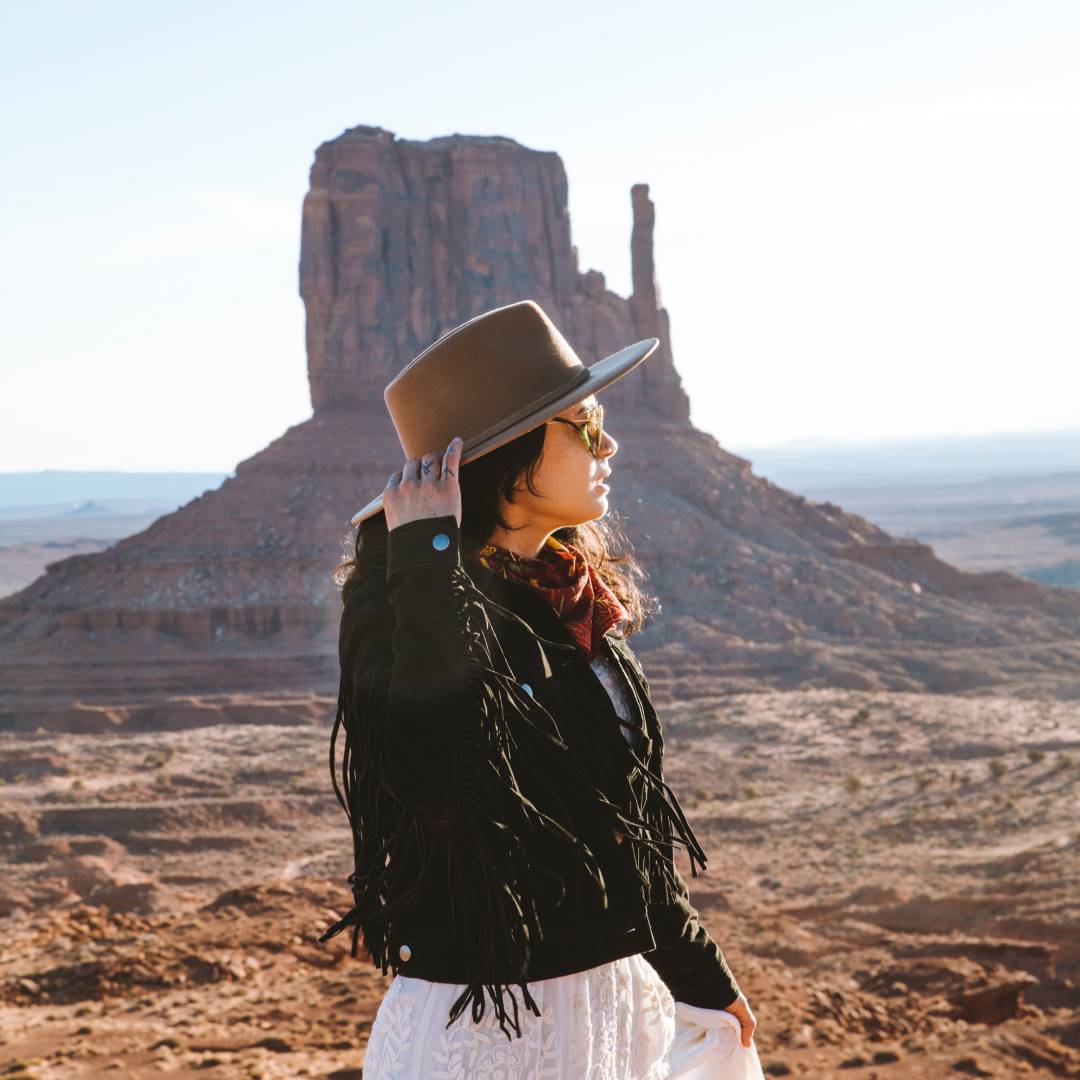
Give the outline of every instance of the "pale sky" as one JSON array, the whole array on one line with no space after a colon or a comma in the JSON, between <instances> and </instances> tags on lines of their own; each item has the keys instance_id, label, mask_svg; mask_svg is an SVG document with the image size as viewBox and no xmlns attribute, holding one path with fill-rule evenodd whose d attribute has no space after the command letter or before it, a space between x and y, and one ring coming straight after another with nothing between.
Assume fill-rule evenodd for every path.
<instances>
[{"instance_id":1,"label":"pale sky","mask_svg":"<svg viewBox=\"0 0 1080 1080\"><path fill-rule=\"evenodd\" d=\"M802 440L974 434L1080 428L1080 3L933 0L664 3L432 4L193 2L172 5L106 1L0 6L0 225L0 471L49 468L225 471L310 414L297 279L300 209L316 145L359 123L383 126L404 138L496 133L560 155L569 174L571 225L582 269L598 268L622 296L630 290L630 185L646 181L656 206L656 269L695 423L733 450Z\"/></svg>"}]
</instances>

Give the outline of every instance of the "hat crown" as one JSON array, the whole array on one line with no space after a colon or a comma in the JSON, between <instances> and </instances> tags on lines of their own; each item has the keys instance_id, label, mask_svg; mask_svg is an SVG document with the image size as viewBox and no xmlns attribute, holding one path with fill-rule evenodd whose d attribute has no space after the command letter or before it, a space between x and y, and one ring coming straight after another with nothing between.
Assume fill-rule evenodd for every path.
<instances>
[{"instance_id":1,"label":"hat crown","mask_svg":"<svg viewBox=\"0 0 1080 1080\"><path fill-rule=\"evenodd\" d=\"M590 372L539 305L530 299L484 312L449 331L413 359L385 386L384 399L406 458L417 459L428 453L443 451L455 435L463 436L464 452L531 415L588 380Z\"/></svg>"}]
</instances>

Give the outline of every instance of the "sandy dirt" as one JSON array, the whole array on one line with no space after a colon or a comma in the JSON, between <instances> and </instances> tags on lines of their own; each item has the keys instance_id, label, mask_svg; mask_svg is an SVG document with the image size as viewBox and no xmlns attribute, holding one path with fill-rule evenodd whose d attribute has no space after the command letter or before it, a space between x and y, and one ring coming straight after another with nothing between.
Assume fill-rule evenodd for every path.
<instances>
[{"instance_id":1,"label":"sandy dirt","mask_svg":"<svg viewBox=\"0 0 1080 1080\"><path fill-rule=\"evenodd\" d=\"M702 697L659 705L668 739L668 775L710 857L709 870L689 881L693 899L736 972L760 1020L757 1042L768 1075L853 1078L1080 1076L1080 705L1027 699L817 690ZM0 1076L31 1078L120 1076L359 1077L370 1024L390 977L348 954L348 932L321 946L315 939L348 905L349 833L328 783L328 723L209 727L155 734L7 734L0 739L0 824L5 862L0 894Z\"/></svg>"}]
</instances>

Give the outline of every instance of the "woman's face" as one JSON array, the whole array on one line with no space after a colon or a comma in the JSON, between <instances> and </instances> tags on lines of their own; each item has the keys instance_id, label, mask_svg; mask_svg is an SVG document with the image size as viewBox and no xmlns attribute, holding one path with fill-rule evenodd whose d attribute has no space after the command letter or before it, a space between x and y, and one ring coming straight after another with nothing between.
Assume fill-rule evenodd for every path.
<instances>
[{"instance_id":1,"label":"woman's face","mask_svg":"<svg viewBox=\"0 0 1080 1080\"><path fill-rule=\"evenodd\" d=\"M545 425L545 438L540 461L534 472L533 486L538 494L533 495L521 480L515 490L515 502L504 509L521 523L547 531L579 524L602 517L608 511L608 490L597 483L612 472L610 458L617 450L618 444L605 429L596 457L589 451L579 431L565 423L550 421ZM597 403L595 394L557 414L563 419L584 421Z\"/></svg>"}]
</instances>

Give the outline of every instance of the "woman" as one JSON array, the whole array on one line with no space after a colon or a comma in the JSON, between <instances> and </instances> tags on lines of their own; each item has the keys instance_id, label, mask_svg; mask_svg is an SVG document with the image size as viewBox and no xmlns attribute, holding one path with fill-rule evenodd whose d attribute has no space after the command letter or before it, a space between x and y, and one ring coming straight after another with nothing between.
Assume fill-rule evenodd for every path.
<instances>
[{"instance_id":1,"label":"woman","mask_svg":"<svg viewBox=\"0 0 1080 1080\"><path fill-rule=\"evenodd\" d=\"M676 841L687 846L693 876L706 857L662 775L663 737L642 669L624 639L642 626L645 606L632 557L608 552L616 534L604 518L615 441L605 430L596 393L646 359L659 342L647 338L586 368L537 304L525 301L486 313L455 328L407 365L386 389L385 398L407 460L381 493L352 518L360 527L342 593L339 702L330 749L333 784L354 835L353 908L319 939L353 926L353 956L360 931L372 962L395 975L374 1020L364 1066L366 1080L390 1077L714 1078L732 1080L762 1076L752 1041L755 1020L716 943L700 923L671 854ZM344 730L343 794L335 772L335 742Z\"/></svg>"}]
</instances>

